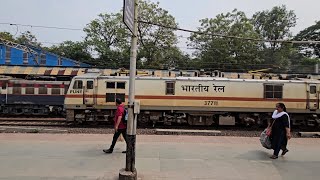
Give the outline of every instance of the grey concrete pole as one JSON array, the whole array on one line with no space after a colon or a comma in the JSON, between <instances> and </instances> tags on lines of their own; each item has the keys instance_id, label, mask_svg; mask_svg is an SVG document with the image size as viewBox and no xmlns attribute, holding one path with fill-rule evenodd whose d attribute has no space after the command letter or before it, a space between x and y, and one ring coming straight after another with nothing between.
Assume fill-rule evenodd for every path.
<instances>
[{"instance_id":1,"label":"grey concrete pole","mask_svg":"<svg viewBox=\"0 0 320 180\"><path fill-rule=\"evenodd\" d=\"M137 51L137 43L138 39L137 35L138 29L138 1L140 0L135 0L134 21L134 31L132 37L131 43L130 62L130 68L129 91L129 98L128 111L127 134L127 142L126 163L126 167L125 169L121 169L119 173L119 179L122 180L136 180L137 178L137 172L135 166L135 154L136 132L136 123L137 125L136 119L134 113L135 88L136 65Z\"/></svg>"}]
</instances>

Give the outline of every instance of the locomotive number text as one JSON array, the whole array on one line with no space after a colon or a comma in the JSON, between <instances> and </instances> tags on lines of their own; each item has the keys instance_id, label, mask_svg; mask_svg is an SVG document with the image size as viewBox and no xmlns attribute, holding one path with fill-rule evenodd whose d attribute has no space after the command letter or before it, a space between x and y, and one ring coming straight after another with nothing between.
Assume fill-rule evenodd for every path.
<instances>
[{"instance_id":1,"label":"locomotive number text","mask_svg":"<svg viewBox=\"0 0 320 180\"><path fill-rule=\"evenodd\" d=\"M204 101L204 105L209 106L217 106L218 105L218 101Z\"/></svg>"},{"instance_id":2,"label":"locomotive number text","mask_svg":"<svg viewBox=\"0 0 320 180\"><path fill-rule=\"evenodd\" d=\"M75 94L81 94L82 93L82 89L78 90L70 90L70 93Z\"/></svg>"}]
</instances>

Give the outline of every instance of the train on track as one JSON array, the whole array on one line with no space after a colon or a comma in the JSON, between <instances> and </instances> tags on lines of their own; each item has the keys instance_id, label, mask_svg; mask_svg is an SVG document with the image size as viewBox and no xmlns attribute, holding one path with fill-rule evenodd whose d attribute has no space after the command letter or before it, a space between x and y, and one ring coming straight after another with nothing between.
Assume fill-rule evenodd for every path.
<instances>
[{"instance_id":1,"label":"train on track","mask_svg":"<svg viewBox=\"0 0 320 180\"><path fill-rule=\"evenodd\" d=\"M40 80L32 80L18 79L4 76L0 78L0 100L1 104L0 109L0 116L33 117L31 116L43 117L47 117L52 116L57 117L61 117L65 116L64 105L65 93L68 89L70 81L62 81Z\"/></svg>"},{"instance_id":2,"label":"train on track","mask_svg":"<svg viewBox=\"0 0 320 180\"><path fill-rule=\"evenodd\" d=\"M319 113L320 113L319 101L320 89L320 81L316 79L279 80L265 79L234 79L218 77L136 77L136 96L137 104L140 104L140 113L137 119L139 124L152 124L163 123L167 125L176 124L184 124L204 126L221 125L226 125L265 126L270 118L277 102L282 102L286 104L288 111L291 116L291 125L319 127L320 123ZM127 104L128 99L129 77L125 76L105 76L99 73L89 73L74 77L65 96L65 103L66 117L67 121L80 122L111 121L114 115L115 103L115 98L120 98Z\"/></svg>"},{"instance_id":3,"label":"train on track","mask_svg":"<svg viewBox=\"0 0 320 180\"><path fill-rule=\"evenodd\" d=\"M303 126L320 127L319 111L320 82L316 76L310 76L306 78L282 79L271 77L262 78L258 76L244 76L228 77L229 74L217 73L202 77L190 76L166 76L139 74L136 80L136 99L141 111L137 118L139 125L154 125L161 123L168 125L183 124L203 126L222 125L228 125L265 126L277 102L284 102L287 106L291 117L292 125ZM92 71L75 77L70 81L62 81L52 78L42 77L22 79L4 76L0 77L0 116L7 117L66 117L66 120L77 123L88 122L112 122L115 108L115 98L120 98L127 104L128 99L129 77L120 75L115 76L105 75L99 71Z\"/></svg>"}]
</instances>

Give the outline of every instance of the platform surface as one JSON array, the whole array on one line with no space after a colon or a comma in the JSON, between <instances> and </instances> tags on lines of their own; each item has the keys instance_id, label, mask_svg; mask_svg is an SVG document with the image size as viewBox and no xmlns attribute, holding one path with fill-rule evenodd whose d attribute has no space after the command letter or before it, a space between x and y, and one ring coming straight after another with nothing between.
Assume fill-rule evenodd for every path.
<instances>
[{"instance_id":1,"label":"platform surface","mask_svg":"<svg viewBox=\"0 0 320 180\"><path fill-rule=\"evenodd\" d=\"M137 147L136 166L138 173L138 179L154 180L181 179L207 180L211 179L242 180L256 179L291 180L309 180L320 179L320 139L312 139L300 138L290 140L288 147L290 151L287 155L276 160L269 159L272 151L264 149L257 138L226 137L208 136L189 136L139 135L137 139ZM113 180L118 179L119 170L125 166L125 154L120 153L125 147L125 142L118 142L113 154L103 154L102 149L107 147L111 144L112 135L64 134L10 134L0 133L0 180L79 180L109 179Z\"/></svg>"}]
</instances>

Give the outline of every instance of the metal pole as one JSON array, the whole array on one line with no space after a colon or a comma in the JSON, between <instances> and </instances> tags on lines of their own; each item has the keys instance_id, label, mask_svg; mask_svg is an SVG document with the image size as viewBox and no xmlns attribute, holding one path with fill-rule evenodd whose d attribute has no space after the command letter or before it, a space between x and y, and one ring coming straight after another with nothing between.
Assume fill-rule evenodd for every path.
<instances>
[{"instance_id":1,"label":"metal pole","mask_svg":"<svg viewBox=\"0 0 320 180\"><path fill-rule=\"evenodd\" d=\"M8 83L10 82L7 82L6 85L6 106L8 103Z\"/></svg>"},{"instance_id":2,"label":"metal pole","mask_svg":"<svg viewBox=\"0 0 320 180\"><path fill-rule=\"evenodd\" d=\"M137 51L137 43L138 39L137 35L138 27L138 0L135 0L134 21L134 32L132 36L131 44L130 61L130 69L129 90L129 103L128 113L127 134L127 143L126 164L126 171L136 172L135 165L135 154L136 132L136 121L134 113L135 88L136 65Z\"/></svg>"}]
</instances>

